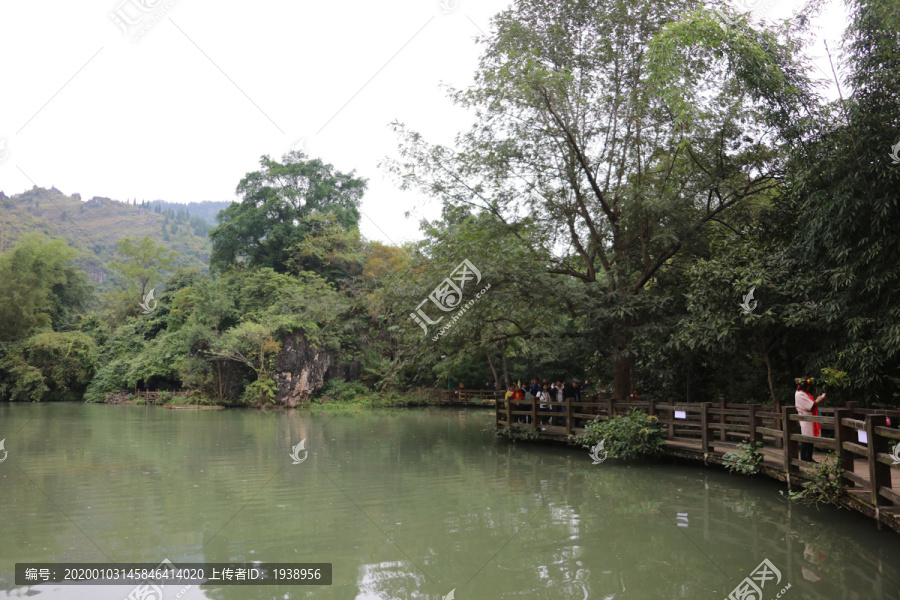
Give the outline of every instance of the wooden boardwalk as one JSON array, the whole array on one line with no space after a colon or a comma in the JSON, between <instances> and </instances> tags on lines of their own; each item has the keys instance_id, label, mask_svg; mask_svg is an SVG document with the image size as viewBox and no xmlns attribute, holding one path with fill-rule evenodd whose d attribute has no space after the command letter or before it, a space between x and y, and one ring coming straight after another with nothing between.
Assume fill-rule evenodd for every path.
<instances>
[{"instance_id":1,"label":"wooden boardwalk","mask_svg":"<svg viewBox=\"0 0 900 600\"><path fill-rule=\"evenodd\" d=\"M505 394L505 391L485 390L455 389L457 390L447 390L442 392L437 404L444 405L458 406L459 405L494 406L497 400L502 400Z\"/></svg>"},{"instance_id":2,"label":"wooden boardwalk","mask_svg":"<svg viewBox=\"0 0 900 600\"><path fill-rule=\"evenodd\" d=\"M799 442L812 442L815 447L814 460L823 461L829 452L835 452L843 469L846 492L841 500L843 504L876 519L900 533L900 464L896 457L900 452L900 411L861 409L854 402L845 407L820 407L821 416L799 416L794 406L744 404L720 402L692 403L659 402L655 400L620 402L608 397L596 397L584 402L567 401L541 406L534 401L514 403L499 399L490 403L495 405L496 424L499 428L514 426L530 430L543 439L569 442L571 436L583 433L585 424L591 420L626 414L631 408L638 408L659 419L666 431L666 455L711 464L722 464L724 453L735 450L741 441L761 442L764 459L760 469L766 475L785 482L789 488L800 485L808 476L813 464L799 460ZM820 438L800 434L800 421L819 422L822 432ZM461 389L455 396L469 398Z\"/></svg>"}]
</instances>

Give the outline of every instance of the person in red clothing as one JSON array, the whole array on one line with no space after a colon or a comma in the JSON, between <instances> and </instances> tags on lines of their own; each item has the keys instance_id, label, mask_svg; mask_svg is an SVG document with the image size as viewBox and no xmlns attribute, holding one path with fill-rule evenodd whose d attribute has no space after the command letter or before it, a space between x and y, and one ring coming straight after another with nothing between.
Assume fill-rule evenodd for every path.
<instances>
[{"instance_id":1,"label":"person in red clothing","mask_svg":"<svg viewBox=\"0 0 900 600\"><path fill-rule=\"evenodd\" d=\"M794 379L797 386L795 394L795 404L798 414L808 416L819 416L818 404L825 399L826 394L822 394L814 399L811 392L812 387L816 381L811 378L806 377ZM799 447L800 460L815 464L813 453L814 444L810 442L800 442ZM820 436L821 426L817 423L802 421L800 425L802 435L815 437Z\"/></svg>"},{"instance_id":2,"label":"person in red clothing","mask_svg":"<svg viewBox=\"0 0 900 600\"><path fill-rule=\"evenodd\" d=\"M524 403L525 397L525 392L519 385L515 385L513 389L512 401L516 409L514 410L522 411L526 410L526 406ZM529 418L525 415L516 415L516 422L526 423Z\"/></svg>"}]
</instances>

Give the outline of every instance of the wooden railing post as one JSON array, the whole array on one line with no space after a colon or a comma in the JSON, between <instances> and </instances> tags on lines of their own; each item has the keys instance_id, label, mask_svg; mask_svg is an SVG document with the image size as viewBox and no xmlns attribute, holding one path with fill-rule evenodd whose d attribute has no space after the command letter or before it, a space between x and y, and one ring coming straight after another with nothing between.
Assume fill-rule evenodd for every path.
<instances>
[{"instance_id":1,"label":"wooden railing post","mask_svg":"<svg viewBox=\"0 0 900 600\"><path fill-rule=\"evenodd\" d=\"M511 397L505 401L506 409L506 417L507 427L511 427L513 423L511 414L512 410L512 399Z\"/></svg>"},{"instance_id":2,"label":"wooden railing post","mask_svg":"<svg viewBox=\"0 0 900 600\"><path fill-rule=\"evenodd\" d=\"M783 418L783 408L781 400L776 399L774 406L774 410L775 414L779 416L779 418ZM784 441L782 437L776 439L775 444L778 449L784 449ZM773 428L778 428L778 425L776 421ZM783 423L781 428L783 432Z\"/></svg>"},{"instance_id":3,"label":"wooden railing post","mask_svg":"<svg viewBox=\"0 0 900 600\"><path fill-rule=\"evenodd\" d=\"M656 416L657 414L656 404L656 400L651 399L648 403L648 415L651 416Z\"/></svg>"},{"instance_id":4,"label":"wooden railing post","mask_svg":"<svg viewBox=\"0 0 900 600\"><path fill-rule=\"evenodd\" d=\"M668 439L674 438L674 398L669 396L668 401L669 409L668 413L669 417L668 432Z\"/></svg>"},{"instance_id":5,"label":"wooden railing post","mask_svg":"<svg viewBox=\"0 0 900 600\"><path fill-rule=\"evenodd\" d=\"M607 418L612 418L614 415L614 400L611 396L607 400Z\"/></svg>"},{"instance_id":6,"label":"wooden railing post","mask_svg":"<svg viewBox=\"0 0 900 600\"><path fill-rule=\"evenodd\" d=\"M531 417L532 421L532 427L533 431L538 431L538 417L537 412L538 406L537 397L534 395L532 395L531 403L532 411Z\"/></svg>"},{"instance_id":7,"label":"wooden railing post","mask_svg":"<svg viewBox=\"0 0 900 600\"><path fill-rule=\"evenodd\" d=\"M844 408L835 408L834 412L835 426L834 430L835 442L835 450L838 456L838 466L847 472L853 472L853 467L854 455L843 447L844 442L851 441L855 441L854 433L855 429L843 425L842 420L849 417L850 409Z\"/></svg>"},{"instance_id":8,"label":"wooden railing post","mask_svg":"<svg viewBox=\"0 0 900 600\"><path fill-rule=\"evenodd\" d=\"M756 404L752 404L748 406L748 413L749 435L748 440L751 446L755 449L757 443L761 442L761 436L757 429L758 422L757 412L761 406Z\"/></svg>"},{"instance_id":9,"label":"wooden railing post","mask_svg":"<svg viewBox=\"0 0 900 600\"><path fill-rule=\"evenodd\" d=\"M721 426L719 436L720 441L726 441L726 432L725 428L726 420L726 415L722 412L719 417L718 421ZM726 407L726 402L723 396L719 400L719 409L724 411Z\"/></svg>"},{"instance_id":10,"label":"wooden railing post","mask_svg":"<svg viewBox=\"0 0 900 600\"><path fill-rule=\"evenodd\" d=\"M798 441L791 439L791 434L799 433L799 422L790 420L790 415L797 414L797 410L795 406L782 407L782 425L783 455L783 467L785 471L788 488L791 484L791 474L798 472L799 468L792 464L792 460L798 454L799 450Z\"/></svg>"},{"instance_id":11,"label":"wooden railing post","mask_svg":"<svg viewBox=\"0 0 900 600\"><path fill-rule=\"evenodd\" d=\"M701 449L704 454L704 462L706 459L706 454L710 452L712 446L709 425L709 409L712 403L708 402L704 402L700 404L701 410L700 416L701 434Z\"/></svg>"},{"instance_id":12,"label":"wooden railing post","mask_svg":"<svg viewBox=\"0 0 900 600\"><path fill-rule=\"evenodd\" d=\"M570 397L565 398L566 422L566 432L567 436L571 435L573 426L573 419L572 398Z\"/></svg>"},{"instance_id":13,"label":"wooden railing post","mask_svg":"<svg viewBox=\"0 0 900 600\"><path fill-rule=\"evenodd\" d=\"M868 414L865 420L866 431L868 442L868 460L870 491L870 501L873 506L882 506L890 504L889 500L881 496L878 491L882 487L891 487L891 467L877 460L878 453L890 453L888 438L878 436L875 431L875 427L886 426L887 417L883 414L879 415Z\"/></svg>"}]
</instances>

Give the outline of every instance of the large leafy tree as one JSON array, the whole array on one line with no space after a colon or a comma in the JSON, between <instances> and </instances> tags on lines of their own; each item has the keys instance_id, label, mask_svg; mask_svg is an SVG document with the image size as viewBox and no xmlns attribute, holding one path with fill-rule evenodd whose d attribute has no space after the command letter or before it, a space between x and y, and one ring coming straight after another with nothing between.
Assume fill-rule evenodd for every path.
<instances>
[{"instance_id":1,"label":"large leafy tree","mask_svg":"<svg viewBox=\"0 0 900 600\"><path fill-rule=\"evenodd\" d=\"M789 398L792 386L784 385L803 371L815 349L810 342L816 339L816 320L823 307L813 299L819 297L815 279L789 250L774 243L764 244L756 236L746 235L717 244L719 252L694 264L690 270L691 284L686 299L686 315L682 316L669 343L670 347L705 357L712 366L711 382L731 399L761 400L766 396L761 386L753 386L756 372L765 372L769 396L774 404L778 398ZM740 305L735 298L744 299Z\"/></svg>"},{"instance_id":2,"label":"large leafy tree","mask_svg":"<svg viewBox=\"0 0 900 600\"><path fill-rule=\"evenodd\" d=\"M151 282L161 283L163 275L172 267L177 253L158 244L151 238L146 236L138 240L131 238L124 238L117 243L117 258L110 263L110 267L119 273L125 281L125 287L121 297L123 301L128 304L131 312L136 312L137 308L144 301L148 293L148 287Z\"/></svg>"},{"instance_id":3,"label":"large leafy tree","mask_svg":"<svg viewBox=\"0 0 900 600\"><path fill-rule=\"evenodd\" d=\"M312 259L320 259L315 245L308 237L325 237L328 243L343 250L343 242L336 240L335 225L346 233L357 229L359 217L359 203L365 190L366 180L339 171L317 159L309 159L301 152L290 152L280 163L265 155L260 162L260 170L247 174L238 185L236 192L241 199L217 215L220 224L209 233L213 245L209 264L213 271L223 271L238 264L257 267L267 267L281 273L296 271Z\"/></svg>"},{"instance_id":4,"label":"large leafy tree","mask_svg":"<svg viewBox=\"0 0 900 600\"><path fill-rule=\"evenodd\" d=\"M900 6L895 0L849 0L852 20L844 36L844 68L850 96L829 107L834 118L820 121L815 142L795 152L791 178L793 198L802 225L795 241L809 259L808 268L824 274L830 309L826 315L832 330L832 347L823 348L818 366L834 365L849 374L850 387L864 400L898 401L897 385L900 381L900 241L900 166L890 155L900 141Z\"/></svg>"},{"instance_id":5,"label":"large leafy tree","mask_svg":"<svg viewBox=\"0 0 900 600\"><path fill-rule=\"evenodd\" d=\"M84 273L73 263L79 252L62 240L52 240L42 234L32 233L22 237L15 247L0 255L0 342L20 340L36 331L66 328L72 321L76 313L82 309L90 296L91 290Z\"/></svg>"},{"instance_id":6,"label":"large leafy tree","mask_svg":"<svg viewBox=\"0 0 900 600\"><path fill-rule=\"evenodd\" d=\"M427 144L420 135L397 123L402 159L387 164L405 187L417 187L451 205L476 207L494 215L533 254L546 273L583 283L584 336L592 336L598 351L612 359L617 394L627 396L632 384L632 335L666 305L665 282L669 270L701 243L709 224L727 218L729 211L746 198L765 193L777 185L778 156L764 136L765 120L753 104L752 89L715 52L693 62L690 77L675 77L690 99L690 115L649 70L651 43L666 24L694 18L694 0L638 0L631 2L520 0L495 18L471 89L453 92L455 102L475 112L476 125L457 139L457 150ZM758 55L767 56L778 48L755 45Z\"/></svg>"},{"instance_id":7,"label":"large leafy tree","mask_svg":"<svg viewBox=\"0 0 900 600\"><path fill-rule=\"evenodd\" d=\"M395 373L408 379L429 384L452 375L457 379L477 378L479 385L489 378L503 385L513 378L526 376L524 369L535 364L531 357L543 350L542 358L545 365L567 350L573 317L566 307L568 286L546 274L532 271L533 257L515 235L509 235L493 215L473 215L468 209L447 206L442 219L421 225L426 239L410 248L405 268L389 274L383 281L384 285L375 295L373 303L390 322L399 324L392 327ZM459 310L444 313L427 300L430 293L467 259L481 273L479 282L474 278L463 287ZM438 323L428 323L425 329L410 317L424 301L423 312ZM547 341L550 349L538 346L538 340ZM487 288L486 292L476 300L477 294Z\"/></svg>"},{"instance_id":8,"label":"large leafy tree","mask_svg":"<svg viewBox=\"0 0 900 600\"><path fill-rule=\"evenodd\" d=\"M11 346L0 358L0 399L16 401L75 400L80 398L94 374L97 356L96 343L91 337L80 331L59 332L47 331L32 336Z\"/></svg>"}]
</instances>

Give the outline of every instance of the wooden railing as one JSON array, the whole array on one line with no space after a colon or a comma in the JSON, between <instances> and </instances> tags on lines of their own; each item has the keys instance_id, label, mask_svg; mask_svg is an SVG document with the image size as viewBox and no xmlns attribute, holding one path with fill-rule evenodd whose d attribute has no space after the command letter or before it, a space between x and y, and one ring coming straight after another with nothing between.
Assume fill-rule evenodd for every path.
<instances>
[{"instance_id":1,"label":"wooden railing","mask_svg":"<svg viewBox=\"0 0 900 600\"><path fill-rule=\"evenodd\" d=\"M697 452L706 461L721 462L721 456L742 441L760 442L780 463L780 472L789 485L801 481L801 467L811 465L798 459L800 442L811 442L818 451L834 451L843 470L848 495L878 510L888 507L900 508L900 473L896 485L892 483L892 469L900 469L891 452L900 441L900 410L859 409L854 402L845 407L820 407L820 416L800 416L795 407L717 402L688 403L662 402L651 400L620 402L608 397L593 397L589 401L577 402L572 399L541 405L534 400L511 402L499 397L496 403L496 426L518 425L540 433L541 437L561 439L582 433L588 421L627 413L633 407L657 417L664 426L669 447ZM799 432L802 421L820 423L821 436L804 436Z\"/></svg>"},{"instance_id":2,"label":"wooden railing","mask_svg":"<svg viewBox=\"0 0 900 600\"><path fill-rule=\"evenodd\" d=\"M493 404L496 400L504 398L505 391L487 390L458 389L443 391L437 403L462 404Z\"/></svg>"},{"instance_id":3,"label":"wooden railing","mask_svg":"<svg viewBox=\"0 0 900 600\"><path fill-rule=\"evenodd\" d=\"M162 393L167 393L173 397L182 396L187 396L189 391L172 391L158 390L156 391L138 391L134 392L134 395L144 400L148 404L159 403L159 395Z\"/></svg>"}]
</instances>

